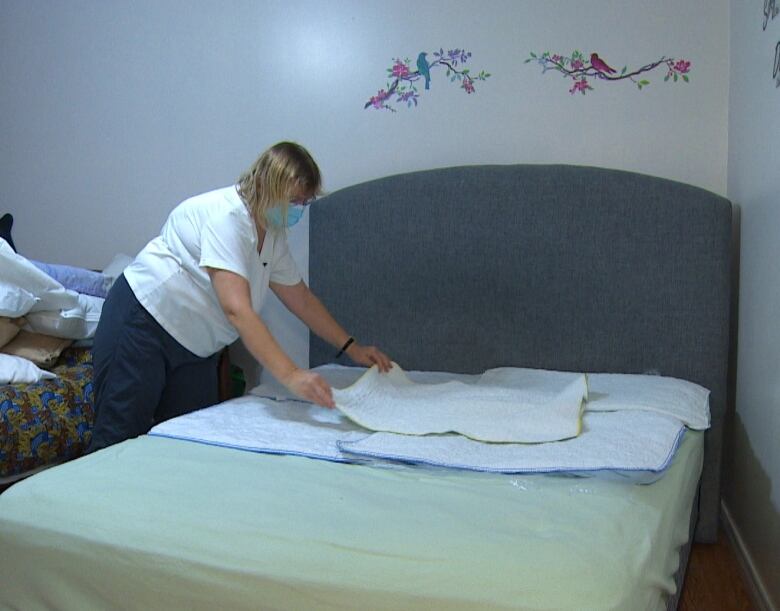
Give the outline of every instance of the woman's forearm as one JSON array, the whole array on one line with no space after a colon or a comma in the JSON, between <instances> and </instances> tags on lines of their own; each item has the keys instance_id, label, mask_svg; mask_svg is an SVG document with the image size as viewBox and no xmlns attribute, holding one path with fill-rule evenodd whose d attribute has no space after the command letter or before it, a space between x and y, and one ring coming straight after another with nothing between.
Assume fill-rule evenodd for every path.
<instances>
[{"instance_id":1,"label":"woman's forearm","mask_svg":"<svg viewBox=\"0 0 780 611\"><path fill-rule=\"evenodd\" d=\"M246 348L255 359L278 380L284 382L298 367L284 351L272 335L263 321L253 310L249 309L240 312L229 314L228 319L238 333Z\"/></svg>"},{"instance_id":2,"label":"woman's forearm","mask_svg":"<svg viewBox=\"0 0 780 611\"><path fill-rule=\"evenodd\" d=\"M272 284L272 288L284 305L308 326L318 336L340 350L347 344L350 336L334 318L316 296L306 286L304 282L291 286ZM364 346L356 341L350 343L344 352L357 364L367 366L377 365L382 372L388 371L392 365L391 359L375 346Z\"/></svg>"}]
</instances>

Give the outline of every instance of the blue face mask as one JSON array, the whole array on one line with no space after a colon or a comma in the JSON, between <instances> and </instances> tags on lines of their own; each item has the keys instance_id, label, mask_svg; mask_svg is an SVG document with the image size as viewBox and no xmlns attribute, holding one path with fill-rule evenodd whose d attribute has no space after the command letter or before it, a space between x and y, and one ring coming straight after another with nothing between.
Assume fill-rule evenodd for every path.
<instances>
[{"instance_id":1,"label":"blue face mask","mask_svg":"<svg viewBox=\"0 0 780 611\"><path fill-rule=\"evenodd\" d=\"M299 222L303 216L305 211L305 206L297 205L288 205L286 224L284 223L283 206L278 206L271 209L266 213L266 217L270 224L275 227L285 227L290 228Z\"/></svg>"}]
</instances>

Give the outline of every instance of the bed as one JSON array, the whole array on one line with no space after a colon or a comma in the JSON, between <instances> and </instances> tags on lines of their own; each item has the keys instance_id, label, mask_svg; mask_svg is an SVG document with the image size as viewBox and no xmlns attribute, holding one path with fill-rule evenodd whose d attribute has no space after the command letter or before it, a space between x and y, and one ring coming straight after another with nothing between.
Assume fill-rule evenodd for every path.
<instances>
[{"instance_id":1,"label":"bed","mask_svg":"<svg viewBox=\"0 0 780 611\"><path fill-rule=\"evenodd\" d=\"M149 434L32 476L0 495L0 604L13 608L203 608L371 608L674 609L679 596L691 541L716 540L728 355L731 212L730 202L700 188L629 172L579 166L515 165L444 168L387 177L336 191L310 209L310 285L355 337L379 345L408 370L470 375L505 366L555 371L654 375L690 381L709 391L710 426L705 432L686 431L661 477L646 486L617 478L521 473L485 473L396 462L343 462L262 451L249 451ZM334 351L312 337L309 356L312 367L333 367ZM207 410L250 405L259 397L246 396Z\"/></svg>"},{"instance_id":2,"label":"bed","mask_svg":"<svg viewBox=\"0 0 780 611\"><path fill-rule=\"evenodd\" d=\"M92 355L86 341L74 345L74 340L90 337L96 327L109 280L100 273L75 267L34 262L17 253L12 236L13 216L7 213L0 216L0 489L37 471L82 455L89 441L93 420Z\"/></svg>"},{"instance_id":3,"label":"bed","mask_svg":"<svg viewBox=\"0 0 780 611\"><path fill-rule=\"evenodd\" d=\"M49 466L75 458L82 455L89 440L94 419L91 351L87 348L71 348L65 349L51 370L58 377L32 383L0 384L0 488Z\"/></svg>"},{"instance_id":4,"label":"bed","mask_svg":"<svg viewBox=\"0 0 780 611\"><path fill-rule=\"evenodd\" d=\"M99 322L103 301L115 278L131 258L120 254L101 272L68 265L47 263L30 260L17 252L12 235L13 217L7 213L0 217L0 492L14 482L47 468L81 456L88 446L94 420L91 339ZM236 367L230 365L226 349L219 357L219 398L224 401L234 395L234 387L243 380L231 381L231 372L236 373ZM32 305L51 298L47 289L60 295L63 290L71 291L66 305L79 306L67 309L59 302L49 308L33 310ZM34 299L25 299L24 294L29 293Z\"/></svg>"}]
</instances>

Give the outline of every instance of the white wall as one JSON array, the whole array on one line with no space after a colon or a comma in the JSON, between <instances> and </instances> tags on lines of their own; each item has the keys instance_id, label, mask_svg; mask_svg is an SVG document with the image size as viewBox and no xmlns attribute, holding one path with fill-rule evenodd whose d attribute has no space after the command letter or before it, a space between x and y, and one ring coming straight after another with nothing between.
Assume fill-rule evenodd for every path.
<instances>
[{"instance_id":1,"label":"white wall","mask_svg":"<svg viewBox=\"0 0 780 611\"><path fill-rule=\"evenodd\" d=\"M780 170L780 72L773 78L776 45L780 44L780 15L763 27L762 2L731 2L731 40L728 196L740 208L741 228L741 250L736 407L732 456L726 466L724 501L734 519L771 602L780 609L780 321Z\"/></svg>"},{"instance_id":2,"label":"white wall","mask_svg":"<svg viewBox=\"0 0 780 611\"><path fill-rule=\"evenodd\" d=\"M675 178L725 193L727 90L727 0L666 0L654 3L543 1L466 2L288 1L44 1L2 0L0 27L0 124L3 136L0 186L4 207L15 212L19 246L32 256L90 266L101 266L117 251L136 252L159 228L170 208L186 195L229 182L269 144L284 138L299 140L310 148L322 165L328 189L399 171L463 163L510 162L571 162L625 168ZM487 69L494 75L469 97L438 75L417 109L393 113L362 109L364 103L385 81L385 70L394 58L440 47L467 47L473 69ZM665 54L692 60L691 84L662 84L659 72L649 76L653 84L642 93L629 83L603 85L584 97L568 95L566 81L523 62L530 51L596 50L614 65L640 65Z\"/></svg>"},{"instance_id":3,"label":"white wall","mask_svg":"<svg viewBox=\"0 0 780 611\"><path fill-rule=\"evenodd\" d=\"M733 458L727 462L726 499L763 578L778 603L780 443L780 327L776 321L780 306L780 189L777 172L780 94L772 79L773 48L780 37L780 17L761 30L761 1L724 0L659 0L652 2L549 0L436 1L364 0L137 0L133 2L114 0L0 0L0 210L14 213L16 245L29 257L92 267L104 266L116 252L136 253L158 230L171 208L185 196L231 182L266 146L281 139L299 140L321 162L327 190L401 171L470 163L563 162L629 169L683 181L725 194L728 166L728 194L742 209L742 257L737 404ZM417 109L393 113L362 109L365 101L385 84L385 70L394 59L441 47L471 50L473 70L487 69L493 76L468 97L438 74ZM616 67L642 65L664 55L692 60L691 84L663 83L660 72L650 74L651 86L640 92L629 83L596 85L586 96L569 96L565 80L523 62L530 51L572 52L596 51ZM265 311L274 331L300 363L306 362L306 335L301 326L273 305ZM293 252L306 270L308 228L304 221L292 234Z\"/></svg>"},{"instance_id":4,"label":"white wall","mask_svg":"<svg viewBox=\"0 0 780 611\"><path fill-rule=\"evenodd\" d=\"M629 169L688 182L724 194L726 186L728 26L727 0L664 0L628 3L621 0L564 1L496 0L486 3L460 1L296 0L137 0L133 2L101 0L0 0L0 195L3 209L14 213L16 246L30 258L93 267L103 267L117 251L133 255L157 232L171 208L187 195L230 183L265 147L281 139L299 140L316 155L330 190L372 178L409 170L470 163L561 162ZM470 50L472 71L487 70L493 75L468 96L438 73L416 109L391 113L362 107L386 83L385 72L395 57L409 57L441 47ZM650 73L651 86L640 92L632 83L600 84L585 96L568 94L568 81L524 61L531 51L597 53L617 68L641 66L665 55L692 61L691 83L662 83L663 71ZM281 340L302 364L307 360L306 335L300 324L271 305L267 314ZM292 234L293 252L306 271L307 223Z\"/></svg>"},{"instance_id":5,"label":"white wall","mask_svg":"<svg viewBox=\"0 0 780 611\"><path fill-rule=\"evenodd\" d=\"M774 47L780 38L780 16L762 30L761 1L687 0L628 2L621 0L494 0L490 2L373 0L137 0L133 2L114 0L0 0L0 210L14 213L16 243L24 255L48 261L100 268L117 252L135 254L158 230L171 208L188 195L229 183L267 146L283 138L301 141L321 163L327 190L406 170L476 163L575 163L627 169L688 182L728 196L741 207L742 237L738 375L733 448L726 462L725 500L767 591L779 605L780 483L780 324L780 204L777 172L780 94L772 78ZM394 112L364 110L362 105L386 83L385 71L395 57L408 57L440 47L471 50L470 68L493 74L468 96L436 72L417 109ZM530 51L567 53L596 51L616 67L643 65L664 55L692 61L691 83L663 83L660 70L647 76L652 85L640 92L631 83L599 84L585 96L567 94L568 82L525 61ZM300 364L307 361L307 338L303 326L272 302L264 313L276 335ZM292 249L303 271L307 271L308 225L304 220L291 234ZM258 374L240 349L232 351L255 382Z\"/></svg>"}]
</instances>

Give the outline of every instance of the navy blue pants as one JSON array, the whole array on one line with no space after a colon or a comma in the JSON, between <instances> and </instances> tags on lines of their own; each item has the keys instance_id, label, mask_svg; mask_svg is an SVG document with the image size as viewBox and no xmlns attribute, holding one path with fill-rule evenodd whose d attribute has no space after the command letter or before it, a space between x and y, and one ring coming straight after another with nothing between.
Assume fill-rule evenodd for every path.
<instances>
[{"instance_id":1,"label":"navy blue pants","mask_svg":"<svg viewBox=\"0 0 780 611\"><path fill-rule=\"evenodd\" d=\"M117 279L104 303L93 346L95 409L96 414L92 437L87 452L92 452L133 437L147 433L155 423L217 403L218 398L218 385L217 374L218 354L205 358L197 356L182 346L160 326L138 301L123 275Z\"/></svg>"}]
</instances>

